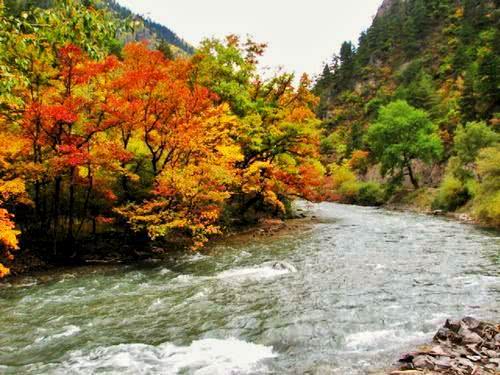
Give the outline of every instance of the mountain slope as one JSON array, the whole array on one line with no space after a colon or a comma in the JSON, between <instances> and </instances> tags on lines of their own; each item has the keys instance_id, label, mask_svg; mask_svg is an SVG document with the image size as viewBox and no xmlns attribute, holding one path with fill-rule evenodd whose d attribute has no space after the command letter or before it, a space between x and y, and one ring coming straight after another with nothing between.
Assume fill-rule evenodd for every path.
<instances>
[{"instance_id":1,"label":"mountain slope","mask_svg":"<svg viewBox=\"0 0 500 375\"><path fill-rule=\"evenodd\" d=\"M147 30L158 38L163 40L187 53L191 54L194 52L194 48L187 43L187 42L180 38L177 34L167 27L151 20L135 14L127 8L121 5L115 0L106 0L106 2L110 9L111 9L118 14L120 18L128 18L137 19L141 21L145 28Z\"/></svg>"},{"instance_id":2,"label":"mountain slope","mask_svg":"<svg viewBox=\"0 0 500 375\"><path fill-rule=\"evenodd\" d=\"M421 188L421 197L426 209L465 210L486 223L500 226L500 172L498 168L500 157L500 14L499 0L384 0L370 28L360 35L358 46L346 41L316 81L315 93L321 97L318 112L323 121L324 138L321 143L324 159L339 187L336 192L346 201L356 202L364 188L376 193L377 199L383 195L390 199L407 194L409 190ZM436 145L435 150L443 149L432 157L418 157L430 140ZM426 123L427 138L423 137L421 143L415 142L412 136L419 133L421 123ZM411 132L408 124L412 116L420 117ZM408 202L419 202L419 197L410 194ZM341 184L348 175L350 184ZM380 133L377 144L374 140L376 132ZM356 177L361 184L353 182Z\"/></svg>"},{"instance_id":3,"label":"mountain slope","mask_svg":"<svg viewBox=\"0 0 500 375\"><path fill-rule=\"evenodd\" d=\"M345 124L344 117L365 126L381 105L395 98L407 99L415 106L440 112L435 114L441 123L446 122L456 126L463 121L477 119L491 120L499 110L499 69L500 35L498 2L490 0L385 0L369 29L361 34L357 48L350 42L344 43L339 54L317 80L316 91L321 97L322 103L320 114L334 125ZM346 110L345 104L352 108Z\"/></svg>"},{"instance_id":4,"label":"mountain slope","mask_svg":"<svg viewBox=\"0 0 500 375\"><path fill-rule=\"evenodd\" d=\"M89 0L71 0L74 1L81 1L90 5L103 6L108 8L117 15L118 18L124 20L131 19L139 22L141 26L134 31L133 35L125 36L124 39L127 40L133 39L138 40L147 39L156 42L164 41L180 50L184 53L191 54L194 52L194 48L181 38L177 34L167 27L148 19L134 13L114 0L91 1ZM11 14L19 14L24 11L34 7L47 8L52 6L55 2L61 0L4 0L6 8Z\"/></svg>"}]
</instances>

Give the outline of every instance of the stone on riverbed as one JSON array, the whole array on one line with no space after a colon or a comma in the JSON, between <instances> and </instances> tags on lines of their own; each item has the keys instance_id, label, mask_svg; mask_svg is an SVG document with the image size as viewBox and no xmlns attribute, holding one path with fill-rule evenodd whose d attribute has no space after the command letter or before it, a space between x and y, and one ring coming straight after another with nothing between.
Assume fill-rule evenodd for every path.
<instances>
[{"instance_id":1,"label":"stone on riverbed","mask_svg":"<svg viewBox=\"0 0 500 375\"><path fill-rule=\"evenodd\" d=\"M391 372L390 375L414 374L479 375L500 374L500 325L477 320L469 316L459 321L447 320L444 326L438 330L434 338L432 346L421 347L418 351L403 355L399 361L402 365L399 370Z\"/></svg>"},{"instance_id":2,"label":"stone on riverbed","mask_svg":"<svg viewBox=\"0 0 500 375\"><path fill-rule=\"evenodd\" d=\"M275 270L282 271L297 272L297 271L296 267L292 264L284 261L279 261L272 264L272 268Z\"/></svg>"}]
</instances>

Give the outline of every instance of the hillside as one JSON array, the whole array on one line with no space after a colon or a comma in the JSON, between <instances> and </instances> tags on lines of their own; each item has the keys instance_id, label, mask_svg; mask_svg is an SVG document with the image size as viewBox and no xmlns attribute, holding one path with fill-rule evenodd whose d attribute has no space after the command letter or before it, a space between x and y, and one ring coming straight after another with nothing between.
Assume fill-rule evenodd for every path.
<instances>
[{"instance_id":1,"label":"hillside","mask_svg":"<svg viewBox=\"0 0 500 375\"><path fill-rule=\"evenodd\" d=\"M122 20L129 20L140 21L134 27L133 33L121 36L125 41L136 40L149 40L159 44L162 40L175 47L173 48L189 54L194 53L194 48L181 38L173 31L167 27L142 16L136 14L131 11L114 0L103 0L96 3L101 7L106 7L112 10L117 17ZM53 6L56 0L43 0L39 1L27 0L5 0L6 9L13 14L20 14L21 12L35 7L46 8Z\"/></svg>"},{"instance_id":2,"label":"hillside","mask_svg":"<svg viewBox=\"0 0 500 375\"><path fill-rule=\"evenodd\" d=\"M178 36L177 34L167 27L153 21L152 20L133 13L127 8L121 5L116 0L106 0L107 5L123 19L131 18L140 20L140 21L144 26L146 33L143 37L145 39L150 39L152 36L147 34L154 34L157 38L161 39L185 52L190 54L194 53L194 48Z\"/></svg>"},{"instance_id":3,"label":"hillside","mask_svg":"<svg viewBox=\"0 0 500 375\"><path fill-rule=\"evenodd\" d=\"M458 2L454 0L437 1L433 0L384 0L371 27L361 34L357 48L350 42L345 42L340 51L318 79L316 89L323 99L322 116L336 122L336 115L328 110L355 98L347 98L348 94L358 97L365 102L375 99L358 118L362 120L376 111L377 107L394 97L407 98L410 83L418 84L420 89L432 89L424 85L429 84L440 97L435 99L458 99L460 105L454 108L448 103L431 103L431 98L421 98L417 105L429 108L434 104L440 104L442 111L460 110L460 118L456 118L455 124L463 119L490 119L500 110L498 88L498 62L500 47L499 9L494 1L464 0Z\"/></svg>"},{"instance_id":4,"label":"hillside","mask_svg":"<svg viewBox=\"0 0 500 375\"><path fill-rule=\"evenodd\" d=\"M393 180L411 179L411 166L421 170L421 184L430 185L439 184L449 159L457 157L457 132L466 134L462 138L471 141L475 128L466 125L473 122L480 122L479 139L491 139L483 135L498 131L500 104L500 12L497 1L487 0L384 0L370 28L361 34L357 46L350 42L345 42L331 63L327 64L316 82L315 92L322 98L317 112L324 122L325 139L322 144L325 160L340 165L360 155L367 155L369 167L365 165L358 177L364 180L372 179L374 167L382 162L382 155L378 155L368 138L368 129L379 120L380 109L397 100L404 100L411 106L424 112L435 128L443 149L438 156L426 161L424 167L418 158L400 168L382 168L382 173ZM473 157L469 162L461 161L469 176L478 176ZM441 169L436 178L427 178L436 168ZM475 193L469 189L465 194L467 203ZM490 142L481 146L495 146L496 142Z\"/></svg>"}]
</instances>

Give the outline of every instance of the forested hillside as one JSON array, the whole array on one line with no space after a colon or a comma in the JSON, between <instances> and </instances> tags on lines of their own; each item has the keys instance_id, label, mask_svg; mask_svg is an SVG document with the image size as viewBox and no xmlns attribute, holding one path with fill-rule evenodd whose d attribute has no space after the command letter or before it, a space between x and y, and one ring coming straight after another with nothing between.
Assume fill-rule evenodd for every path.
<instances>
[{"instance_id":1,"label":"forested hillside","mask_svg":"<svg viewBox=\"0 0 500 375\"><path fill-rule=\"evenodd\" d=\"M177 34L167 27L155 22L150 19L134 14L127 8L121 5L116 0L106 0L107 6L119 15L120 18L125 19L130 19L139 20L146 30L155 35L159 39L163 40L185 52L190 54L194 53L194 48L178 36ZM151 35L146 34L141 36L142 39L151 39Z\"/></svg>"},{"instance_id":2,"label":"forested hillside","mask_svg":"<svg viewBox=\"0 0 500 375\"><path fill-rule=\"evenodd\" d=\"M463 209L490 223L500 224L500 197L498 132L500 105L500 11L496 0L385 0L369 29L361 34L357 46L346 41L316 81L315 92L322 98L318 111L324 122L323 156L328 163L333 163L332 174L337 180L339 199L358 202L366 201L361 193L369 191L369 201L381 202L401 195L403 187L418 189L408 198L435 209L448 210ZM383 176L376 176L375 170L380 170ZM439 186L439 189L420 189Z\"/></svg>"},{"instance_id":3,"label":"forested hillside","mask_svg":"<svg viewBox=\"0 0 500 375\"><path fill-rule=\"evenodd\" d=\"M126 41L135 40L149 40L158 45L161 41L165 42L173 46L186 53L192 54L195 49L182 39L174 32L167 27L151 20L135 14L125 7L121 5L115 0L104 0L100 2L93 2L95 7L105 7L112 10L119 19L123 20L127 20L133 23L129 32L122 36ZM49 8L55 5L56 0L5 0L6 11L14 15L18 15L27 10L35 8ZM93 3L89 1L80 1L83 3Z\"/></svg>"}]
</instances>

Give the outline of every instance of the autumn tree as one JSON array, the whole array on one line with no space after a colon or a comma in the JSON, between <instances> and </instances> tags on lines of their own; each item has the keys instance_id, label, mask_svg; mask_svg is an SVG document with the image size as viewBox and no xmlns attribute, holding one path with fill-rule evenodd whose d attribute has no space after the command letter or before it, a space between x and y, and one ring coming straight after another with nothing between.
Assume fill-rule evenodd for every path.
<instances>
[{"instance_id":1,"label":"autumn tree","mask_svg":"<svg viewBox=\"0 0 500 375\"><path fill-rule=\"evenodd\" d=\"M25 182L21 175L15 169L15 164L21 153L25 145L22 139L20 140L16 137L0 129L0 253L0 257L7 261L11 261L14 258L12 252L18 249L18 237L21 232L16 228L15 217L12 211L20 204L28 205L31 203L26 193L25 186ZM0 279L10 273L9 269L0 262ZM0 122L0 128L8 128L7 124Z\"/></svg>"},{"instance_id":2,"label":"autumn tree","mask_svg":"<svg viewBox=\"0 0 500 375\"><path fill-rule=\"evenodd\" d=\"M267 80L262 79L257 72L258 57L263 53L265 46L250 40L243 41L231 35L225 42L217 40L209 40L203 43L199 53L195 58L195 78L210 88L230 104L231 108L240 118L240 125L235 139L242 149L244 158L238 165L243 177L243 182L239 192L232 201L244 212L253 207L267 208L284 214L287 200L297 196L312 199L319 196L318 188L320 184L323 169L317 161L319 141L319 123L314 112L318 101L309 90L310 82L305 75L301 80L298 87L294 87L294 75L279 72Z\"/></svg>"},{"instance_id":3,"label":"autumn tree","mask_svg":"<svg viewBox=\"0 0 500 375\"><path fill-rule=\"evenodd\" d=\"M150 174L151 189L146 195L146 201L130 203L116 211L124 217L135 231L146 231L152 239L169 237L173 232L188 234L193 239L193 248L200 247L207 239L208 235L217 233L219 229L217 222L224 204L230 196L238 175L234 169L235 163L242 160L240 149L233 140L237 119L225 104L220 104L217 96L208 89L190 81L194 66L187 60L168 60L161 52L149 50L143 42L127 45L124 51L125 58L114 83L119 101L127 111L110 112L116 119L125 150L132 142L139 152L149 160L149 168L141 170Z\"/></svg>"}]
</instances>

